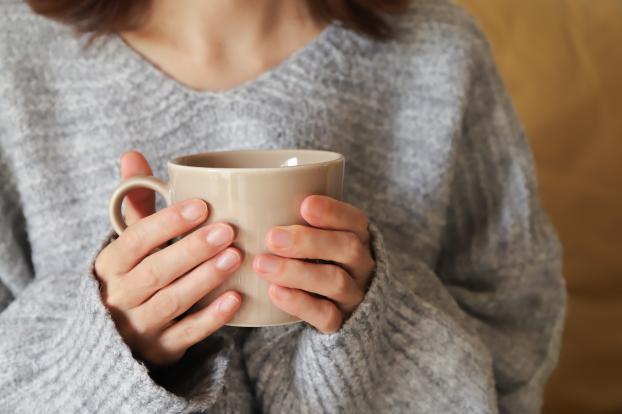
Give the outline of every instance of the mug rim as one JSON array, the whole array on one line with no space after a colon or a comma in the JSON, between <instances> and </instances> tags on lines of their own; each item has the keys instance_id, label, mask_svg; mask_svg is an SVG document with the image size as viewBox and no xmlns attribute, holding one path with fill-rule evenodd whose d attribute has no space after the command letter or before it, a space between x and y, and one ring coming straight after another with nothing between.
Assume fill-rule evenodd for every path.
<instances>
[{"instance_id":1,"label":"mug rim","mask_svg":"<svg viewBox=\"0 0 622 414\"><path fill-rule=\"evenodd\" d=\"M232 172L264 172L285 171L295 169L304 169L315 168L343 162L345 158L342 154L334 151L310 149L283 148L279 149L244 149L236 150L208 151L178 156L168 161L169 168L221 172L225 171ZM188 165L182 164L183 160L196 157L204 156L208 154L227 154L256 152L287 152L287 151L299 153L301 152L314 153L331 154L336 157L325 161L313 162L300 165L269 167L205 167Z\"/></svg>"}]
</instances>

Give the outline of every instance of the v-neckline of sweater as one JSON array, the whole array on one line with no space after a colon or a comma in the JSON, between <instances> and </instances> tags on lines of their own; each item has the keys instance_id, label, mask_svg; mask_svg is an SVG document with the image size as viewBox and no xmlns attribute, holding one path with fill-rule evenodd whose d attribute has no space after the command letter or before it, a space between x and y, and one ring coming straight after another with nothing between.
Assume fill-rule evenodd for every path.
<instances>
[{"instance_id":1,"label":"v-neckline of sweater","mask_svg":"<svg viewBox=\"0 0 622 414\"><path fill-rule=\"evenodd\" d=\"M347 29L341 28L339 22L331 22L319 34L274 66L255 77L223 90L198 90L184 84L167 73L130 45L119 34L110 34L108 39L109 53L117 58L123 69L139 75L138 79L143 79L142 83L149 82L154 82L159 85L163 85L184 96L199 99L219 99L256 93L270 85L274 86L279 84L278 79L286 79L288 74L296 74L296 76L306 73L305 62L316 62L327 57L328 52L333 52L340 42L334 41L338 31Z\"/></svg>"}]
</instances>

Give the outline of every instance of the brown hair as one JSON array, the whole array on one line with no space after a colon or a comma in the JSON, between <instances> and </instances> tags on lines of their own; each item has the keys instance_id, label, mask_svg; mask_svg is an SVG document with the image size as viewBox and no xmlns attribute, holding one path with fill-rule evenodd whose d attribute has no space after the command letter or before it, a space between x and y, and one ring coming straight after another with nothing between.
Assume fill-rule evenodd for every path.
<instances>
[{"instance_id":1,"label":"brown hair","mask_svg":"<svg viewBox=\"0 0 622 414\"><path fill-rule=\"evenodd\" d=\"M139 25L151 4L151 0L25 0L35 12L70 25L82 33L90 33L95 36L134 28ZM407 8L411 0L307 0L312 13L318 20L328 22L339 21L349 28L378 39L385 39L391 36L391 28L381 15L400 12Z\"/></svg>"}]
</instances>

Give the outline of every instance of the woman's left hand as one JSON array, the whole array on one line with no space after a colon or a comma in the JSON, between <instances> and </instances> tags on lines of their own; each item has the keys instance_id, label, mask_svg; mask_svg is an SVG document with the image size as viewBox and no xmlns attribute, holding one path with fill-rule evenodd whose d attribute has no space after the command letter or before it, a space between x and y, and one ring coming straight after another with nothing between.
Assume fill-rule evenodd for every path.
<instances>
[{"instance_id":1,"label":"woman's left hand","mask_svg":"<svg viewBox=\"0 0 622 414\"><path fill-rule=\"evenodd\" d=\"M301 215L311 226L297 225L274 227L267 233L265 241L268 249L275 254L261 254L254 258L253 267L257 275L269 282L269 295L275 305L286 312L300 318L324 333L335 332L362 301L370 278L375 268L375 262L371 255L367 215L356 207L326 196L313 195L305 198L300 207ZM333 263L313 263L301 259L319 259Z\"/></svg>"}]
</instances>

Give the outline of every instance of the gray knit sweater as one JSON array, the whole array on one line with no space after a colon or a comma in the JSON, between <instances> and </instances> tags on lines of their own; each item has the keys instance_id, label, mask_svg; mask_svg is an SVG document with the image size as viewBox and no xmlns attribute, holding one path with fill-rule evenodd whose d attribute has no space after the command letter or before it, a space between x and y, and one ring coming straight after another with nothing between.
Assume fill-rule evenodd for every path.
<instances>
[{"instance_id":1,"label":"gray knit sweater","mask_svg":"<svg viewBox=\"0 0 622 414\"><path fill-rule=\"evenodd\" d=\"M83 38L75 37L69 28L37 16L18 0L0 0L0 413L62 412L143 413L149 412L268 413L534 413L540 409L543 386L557 359L566 296L560 270L560 243L538 199L532 155L491 58L488 44L469 16L446 0L416 0L410 12L392 19L399 37L383 44L333 24L307 46L259 78L224 92L196 92L170 79L113 35L85 50ZM111 231L106 214L107 200L118 182L119 154L133 148L144 152L163 179L165 161L176 155L209 150L285 147L316 148L339 151L347 157L344 198L368 213L377 268L364 301L337 333L324 335L304 323L283 327L245 329L227 327L190 350L178 364L160 372L150 372L123 341L102 302L91 265Z\"/></svg>"}]
</instances>

